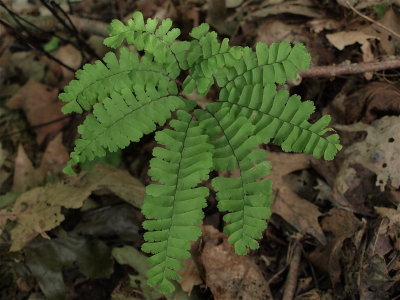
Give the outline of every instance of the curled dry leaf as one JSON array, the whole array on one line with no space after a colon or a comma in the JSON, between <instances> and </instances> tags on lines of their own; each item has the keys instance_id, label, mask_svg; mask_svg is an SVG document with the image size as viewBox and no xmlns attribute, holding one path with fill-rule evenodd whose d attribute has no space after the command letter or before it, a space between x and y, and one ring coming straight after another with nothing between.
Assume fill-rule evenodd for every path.
<instances>
[{"instance_id":1,"label":"curled dry leaf","mask_svg":"<svg viewBox=\"0 0 400 300\"><path fill-rule=\"evenodd\" d=\"M376 185L380 187L381 191L384 191L386 185L390 184L394 188L400 188L400 162L398 153L400 153L400 118L387 116L375 121L370 125L359 123L347 126L343 125L336 125L335 127L344 131L363 131L367 132L367 136L364 141L356 143L345 149L345 154L346 158L342 165L336 180L336 186L346 186L349 170L352 170L351 165L360 164L377 175ZM345 189L340 191L343 195L346 191Z\"/></svg>"},{"instance_id":2,"label":"curled dry leaf","mask_svg":"<svg viewBox=\"0 0 400 300\"><path fill-rule=\"evenodd\" d=\"M272 299L269 289L268 284L262 274L258 266L250 256L239 256L235 254L232 246L228 243L224 234L220 232L212 226L202 226L203 233L202 237L204 244L200 259L205 271L205 278L207 286L210 288L213 295L216 300L229 300L233 299L252 300L263 300Z\"/></svg>"}]
</instances>

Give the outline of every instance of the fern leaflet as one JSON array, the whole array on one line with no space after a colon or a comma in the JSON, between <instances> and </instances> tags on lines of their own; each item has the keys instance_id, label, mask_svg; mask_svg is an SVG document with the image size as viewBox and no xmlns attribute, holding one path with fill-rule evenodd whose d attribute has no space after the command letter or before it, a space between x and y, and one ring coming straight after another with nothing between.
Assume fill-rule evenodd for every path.
<instances>
[{"instance_id":1,"label":"fern leaflet","mask_svg":"<svg viewBox=\"0 0 400 300\"><path fill-rule=\"evenodd\" d=\"M144 228L149 230L144 237L147 242L142 246L142 250L153 254L149 260L153 267L148 271L149 284L158 287L161 292L168 293L173 291L174 287L170 280L176 280L180 278L175 271L184 267L180 260L189 257L190 241L196 240L201 234L199 227L204 216L202 210L206 205L205 198L208 194L208 189L204 187L196 187L202 180L206 180L212 166L211 145L207 143L208 137L202 134L202 130L192 118L190 114L183 111L178 111L178 119L170 121L171 126L174 130L166 129L156 134L156 140L167 148L156 147L153 152L155 157L151 161L151 167L149 173L153 180L159 181L161 184L150 184L146 189L146 196L142 211L148 220L143 223Z\"/></svg>"},{"instance_id":2,"label":"fern leaflet","mask_svg":"<svg viewBox=\"0 0 400 300\"><path fill-rule=\"evenodd\" d=\"M246 254L247 248L254 249L259 248L256 239L262 238L262 232L266 227L266 220L270 214L269 207L272 201L271 194L272 187L270 181L258 179L267 175L271 166L265 161L265 151L260 149L254 150L261 142L253 133L254 127L245 117L236 117L226 108L218 109L214 106L207 106L207 112L197 110L196 112L208 134L214 147L213 155L214 169L219 170L233 170L238 168L239 176L235 178L226 178L218 177L212 180L212 185L217 192L218 207L220 211L228 211L223 220L231 224L224 227L224 232L230 235L228 240L234 247L237 254Z\"/></svg>"}]
</instances>

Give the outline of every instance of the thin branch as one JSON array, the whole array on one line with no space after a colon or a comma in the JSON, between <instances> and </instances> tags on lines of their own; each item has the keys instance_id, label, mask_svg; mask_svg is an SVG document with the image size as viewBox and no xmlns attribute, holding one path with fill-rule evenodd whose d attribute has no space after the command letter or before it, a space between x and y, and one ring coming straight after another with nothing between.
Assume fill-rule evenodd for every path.
<instances>
[{"instance_id":1,"label":"thin branch","mask_svg":"<svg viewBox=\"0 0 400 300\"><path fill-rule=\"evenodd\" d=\"M0 24L1 24L7 29L11 30L15 36L32 49L39 51L50 59L56 62L67 69L73 72L77 70L67 65L57 58L49 53L45 51L40 47L37 47L25 39L17 30L7 23L0 19Z\"/></svg>"},{"instance_id":2,"label":"thin branch","mask_svg":"<svg viewBox=\"0 0 400 300\"><path fill-rule=\"evenodd\" d=\"M68 115L66 116L60 117L60 118L43 123L42 123L20 130L9 133L2 136L0 136L0 141L5 140L5 139L10 137L11 136L25 132L29 130L34 130L40 128L45 127L52 124L60 122L66 119L70 118L70 116Z\"/></svg>"},{"instance_id":3,"label":"thin branch","mask_svg":"<svg viewBox=\"0 0 400 300\"><path fill-rule=\"evenodd\" d=\"M342 1L354 12L358 15L372 23L383 29L391 34L398 39L400 39L400 34L394 31L383 24L377 21L376 21L369 17L359 11L347 0L339 0Z\"/></svg>"},{"instance_id":4,"label":"thin branch","mask_svg":"<svg viewBox=\"0 0 400 300\"><path fill-rule=\"evenodd\" d=\"M294 243L294 247L293 254L291 260L290 267L285 285L284 292L282 299L283 300L293 300L296 292L297 286L298 276L301 259L302 251L301 246L298 240L297 239Z\"/></svg>"},{"instance_id":5,"label":"thin branch","mask_svg":"<svg viewBox=\"0 0 400 300\"><path fill-rule=\"evenodd\" d=\"M392 69L400 68L400 59L393 60L383 61L377 62L373 62L357 63L346 65L316 66L304 71L300 71L299 74L302 78L327 77L333 77L341 75L358 74L368 72L373 72Z\"/></svg>"}]
</instances>

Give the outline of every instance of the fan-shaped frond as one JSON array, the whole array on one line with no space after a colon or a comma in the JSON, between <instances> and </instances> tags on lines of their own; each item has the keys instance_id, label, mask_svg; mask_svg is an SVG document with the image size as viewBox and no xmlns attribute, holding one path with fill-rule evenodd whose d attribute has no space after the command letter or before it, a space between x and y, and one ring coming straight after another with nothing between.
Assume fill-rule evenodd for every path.
<instances>
[{"instance_id":1,"label":"fan-shaped frond","mask_svg":"<svg viewBox=\"0 0 400 300\"><path fill-rule=\"evenodd\" d=\"M184 108L186 104L182 98L168 94L167 89L157 89L151 86L146 87L142 86L141 88L137 87L134 94L128 89L123 89L120 93L116 92L112 92L110 97L105 99L100 103L94 105L93 113L88 115L83 124L78 127L78 131L82 136L75 141L75 146L74 150L71 154L71 159L64 171L68 174L74 175L72 165L82 162L92 160L96 157L101 157L106 155L106 150L113 152L126 147L133 141L139 141L142 136L156 130L156 124L163 125L167 119L171 116L171 112L179 108Z\"/></svg>"},{"instance_id":2,"label":"fan-shaped frond","mask_svg":"<svg viewBox=\"0 0 400 300\"><path fill-rule=\"evenodd\" d=\"M293 48L289 42L284 41L280 43L274 43L270 46L261 42L257 43L255 52L248 47L244 48L243 57L232 67L221 69L216 78L218 86L223 87L229 90L235 87L240 88L247 84L255 84L259 83L264 85L274 83L284 83L287 78L295 78L298 70L304 70L309 67L311 60L310 55L304 45L300 43L295 44Z\"/></svg>"},{"instance_id":3,"label":"fan-shaped frond","mask_svg":"<svg viewBox=\"0 0 400 300\"><path fill-rule=\"evenodd\" d=\"M189 74L183 83L184 91L187 94L192 92L196 88L198 95L205 95L208 91L214 82L214 76L218 73L220 69L226 66L232 66L242 57L242 47L229 47L229 39L224 38L221 44L218 40L216 31L209 32L209 24L204 23L199 26L194 28L190 34L195 40L191 41L189 50L187 52L187 63L189 67Z\"/></svg>"},{"instance_id":4,"label":"fan-shaped frond","mask_svg":"<svg viewBox=\"0 0 400 300\"><path fill-rule=\"evenodd\" d=\"M324 116L314 123L307 122L310 116L314 111L315 107L312 101L301 101L300 96L296 95L289 96L289 92L283 89L277 91L274 84L268 84L264 87L260 84L246 85L241 89L232 88L229 92L225 88L221 90L219 101L212 104L210 106L223 107L229 107L231 111L235 115L243 115L250 119L255 126L255 133L261 138L264 143L268 143L272 138L274 143L281 145L282 149L288 152L292 151L312 154L317 158L323 157L327 160L332 160L341 147L338 134L325 135L333 129L327 127L330 121L330 116Z\"/></svg>"},{"instance_id":5,"label":"fan-shaped frond","mask_svg":"<svg viewBox=\"0 0 400 300\"><path fill-rule=\"evenodd\" d=\"M207 142L208 137L202 134L202 130L189 114L183 111L177 111L178 119L170 122L172 129L166 129L156 134L156 140L167 148L156 147L153 152L154 157L151 161L149 173L153 180L161 182L157 184L151 184L146 187L146 195L142 211L148 220L144 221L143 227L149 231L144 235L146 242L142 247L143 251L154 254L148 259L153 266L148 272L149 284L157 287L163 293L169 293L173 291L174 287L170 280L176 280L181 277L174 271L184 267L180 260L189 257L190 241L196 240L201 234L199 227L204 215L202 210L206 205L205 197L210 193L206 187L196 187L202 180L206 180L212 166L211 150L212 146Z\"/></svg>"},{"instance_id":6,"label":"fan-shaped frond","mask_svg":"<svg viewBox=\"0 0 400 300\"><path fill-rule=\"evenodd\" d=\"M254 126L244 117L237 117L229 112L229 108L223 108L219 110L216 106L208 106L208 111L199 110L195 112L210 137L210 142L214 145L213 158L214 168L218 170L233 170L238 168L239 172L238 178L226 178L218 177L212 180L212 185L217 192L218 207L220 211L229 211L223 218L228 224L223 231L230 235L228 241L233 245L237 254L246 254L246 248L255 249L259 247L256 239L262 238L262 232L266 227L266 220L270 216L271 194L271 183L267 180L259 180L259 178L267 175L271 166L265 160L265 151L257 148L261 141L253 134Z\"/></svg>"},{"instance_id":7,"label":"fan-shaped frond","mask_svg":"<svg viewBox=\"0 0 400 300\"><path fill-rule=\"evenodd\" d=\"M127 48L123 47L120 51L120 55L119 60L113 52L107 53L104 58L105 66L100 60L93 64L88 64L84 65L83 70L76 71L76 76L77 80L72 80L69 84L59 96L62 101L68 102L63 108L63 113L69 113L74 112L81 113L85 110L90 110L92 105L110 95L114 91L119 92L126 87L131 90L138 86L154 86L168 87L171 94L177 94L177 88L175 78L180 74L174 70L167 69L160 64L155 63L151 56L142 56L140 59L137 53L131 51Z\"/></svg>"}]
</instances>

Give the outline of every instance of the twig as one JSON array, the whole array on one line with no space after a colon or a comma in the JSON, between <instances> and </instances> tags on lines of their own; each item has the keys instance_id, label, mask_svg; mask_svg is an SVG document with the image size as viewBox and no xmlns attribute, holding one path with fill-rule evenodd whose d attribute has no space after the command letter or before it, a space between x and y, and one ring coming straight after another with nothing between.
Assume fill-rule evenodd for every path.
<instances>
[{"instance_id":1,"label":"twig","mask_svg":"<svg viewBox=\"0 0 400 300\"><path fill-rule=\"evenodd\" d=\"M7 23L0 19L0 24L1 24L7 29L12 31L15 36L31 48L36 50L40 52L44 55L48 57L50 59L56 62L67 69L73 72L77 70L67 65L57 58L49 53L45 51L40 47L38 47L34 45L24 38L17 30Z\"/></svg>"},{"instance_id":2,"label":"twig","mask_svg":"<svg viewBox=\"0 0 400 300\"><path fill-rule=\"evenodd\" d=\"M289 270L287 278L285 285L284 292L282 299L283 300L293 300L296 292L298 275L300 262L301 262L301 259L302 249L297 239L294 244L294 248Z\"/></svg>"},{"instance_id":3,"label":"twig","mask_svg":"<svg viewBox=\"0 0 400 300\"><path fill-rule=\"evenodd\" d=\"M5 139L17 134L19 134L25 132L29 130L35 130L52 124L63 121L64 120L70 118L70 116L62 116L64 117L57 118L57 119L31 126L25 129L20 130L9 133L2 136L0 136L0 141L5 140Z\"/></svg>"},{"instance_id":4,"label":"twig","mask_svg":"<svg viewBox=\"0 0 400 300\"><path fill-rule=\"evenodd\" d=\"M340 75L351 74L357 74L367 72L372 72L393 69L400 68L400 59L391 60L378 62L372 62L358 63L346 65L320 66L312 67L309 69L304 71L300 71L299 75L304 78L325 77L332 77Z\"/></svg>"},{"instance_id":5,"label":"twig","mask_svg":"<svg viewBox=\"0 0 400 300\"><path fill-rule=\"evenodd\" d=\"M399 34L378 21L376 21L369 17L365 15L359 11L347 0L339 0L342 1L352 10L358 15L372 23L378 26L391 34L395 37L399 39L400 39L400 34Z\"/></svg>"}]
</instances>

